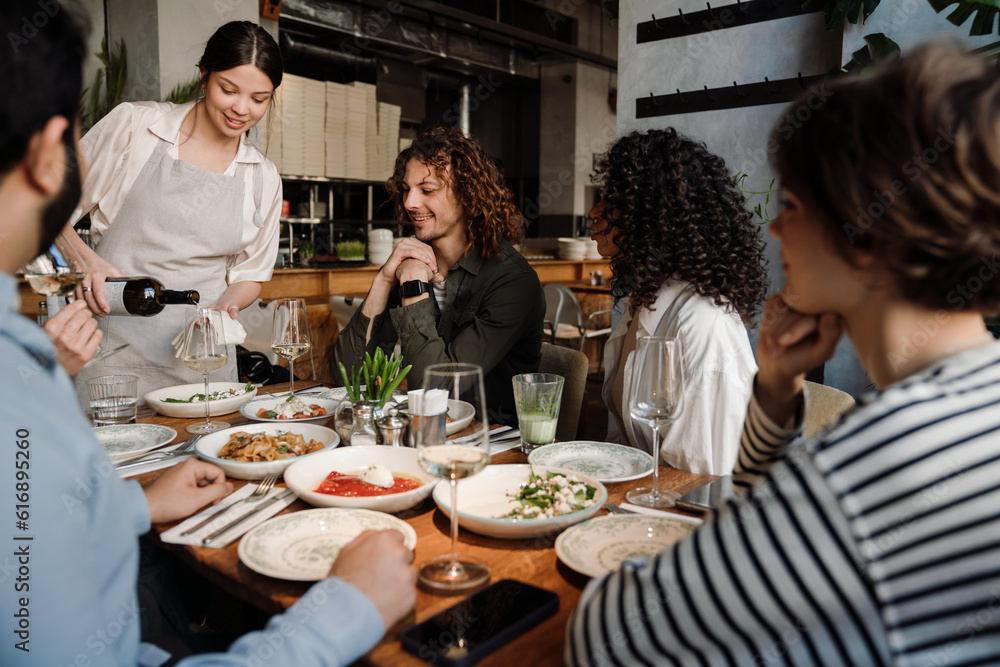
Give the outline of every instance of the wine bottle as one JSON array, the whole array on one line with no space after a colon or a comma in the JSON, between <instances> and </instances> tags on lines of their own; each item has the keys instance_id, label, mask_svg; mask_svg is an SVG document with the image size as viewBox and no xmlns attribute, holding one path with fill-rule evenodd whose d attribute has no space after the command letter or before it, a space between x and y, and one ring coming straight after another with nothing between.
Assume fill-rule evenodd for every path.
<instances>
[{"instance_id":1,"label":"wine bottle","mask_svg":"<svg viewBox=\"0 0 1000 667\"><path fill-rule=\"evenodd\" d=\"M166 305L179 304L198 304L200 296L196 290L181 291L165 289L160 281L146 276L137 277L119 277L107 278L105 284L105 296L110 307L110 315L125 315L152 316L161 312Z\"/></svg>"}]
</instances>

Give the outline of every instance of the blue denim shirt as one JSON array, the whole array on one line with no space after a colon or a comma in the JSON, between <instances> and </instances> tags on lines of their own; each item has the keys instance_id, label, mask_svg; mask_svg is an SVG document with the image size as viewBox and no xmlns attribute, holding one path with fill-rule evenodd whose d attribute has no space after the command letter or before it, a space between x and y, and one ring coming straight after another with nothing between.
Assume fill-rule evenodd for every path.
<instances>
[{"instance_id":1,"label":"blue denim shirt","mask_svg":"<svg viewBox=\"0 0 1000 667\"><path fill-rule=\"evenodd\" d=\"M55 362L52 342L42 329L16 311L16 280L0 272L0 442L0 607L0 664L11 667L19 665L156 665L163 653L141 644L137 597L138 537L150 529L147 499L138 483L121 481L91 430L91 425L78 408L68 376ZM273 617L265 631L246 634L224 654L208 654L185 659L182 665L338 665L350 663L374 645L384 632L384 623L374 606L360 591L342 580L329 578L314 586L287 613Z\"/></svg>"}]
</instances>

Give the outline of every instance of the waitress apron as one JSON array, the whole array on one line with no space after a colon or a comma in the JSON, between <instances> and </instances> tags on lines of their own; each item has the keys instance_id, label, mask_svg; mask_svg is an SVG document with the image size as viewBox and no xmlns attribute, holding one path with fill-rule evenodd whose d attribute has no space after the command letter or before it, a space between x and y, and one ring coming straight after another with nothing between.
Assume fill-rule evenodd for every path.
<instances>
[{"instance_id":1,"label":"waitress apron","mask_svg":"<svg viewBox=\"0 0 1000 667\"><path fill-rule=\"evenodd\" d=\"M245 162L239 164L233 176L214 173L170 156L168 150L172 144L160 141L130 189L118 215L96 248L98 254L121 270L124 276L149 276L160 280L167 290L199 290L202 306L218 301L227 286L227 271L242 245ZM77 377L77 392L86 397L86 379L107 374L133 374L138 376L140 402L148 392L169 386L203 381L203 375L189 370L176 355L171 341L185 326L190 306L167 305L161 313L150 317L108 315L100 321L104 336L101 346L109 349L128 342L128 348L83 370ZM235 345L228 345L228 364L210 376L214 381L237 381ZM259 170L255 170L255 199L259 199Z\"/></svg>"}]
</instances>

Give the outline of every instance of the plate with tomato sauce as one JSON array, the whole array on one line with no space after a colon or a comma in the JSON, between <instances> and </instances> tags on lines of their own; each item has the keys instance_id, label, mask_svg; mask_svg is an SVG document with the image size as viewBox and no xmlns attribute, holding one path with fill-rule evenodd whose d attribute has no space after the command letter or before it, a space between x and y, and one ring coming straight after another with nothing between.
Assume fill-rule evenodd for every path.
<instances>
[{"instance_id":1,"label":"plate with tomato sauce","mask_svg":"<svg viewBox=\"0 0 1000 667\"><path fill-rule=\"evenodd\" d=\"M428 497L438 479L423 470L419 463L415 448L376 446L353 446L322 452L292 464L284 473L285 483L303 500L317 507L333 507L360 508L392 513L411 508ZM392 473L393 485L388 488L367 482L363 473L376 465Z\"/></svg>"},{"instance_id":2,"label":"plate with tomato sauce","mask_svg":"<svg viewBox=\"0 0 1000 667\"><path fill-rule=\"evenodd\" d=\"M246 402L240 407L240 411L243 416L254 421L265 422L317 422L322 423L332 418L338 403L333 400L321 398L313 394L275 397L270 395L256 398Z\"/></svg>"}]
</instances>

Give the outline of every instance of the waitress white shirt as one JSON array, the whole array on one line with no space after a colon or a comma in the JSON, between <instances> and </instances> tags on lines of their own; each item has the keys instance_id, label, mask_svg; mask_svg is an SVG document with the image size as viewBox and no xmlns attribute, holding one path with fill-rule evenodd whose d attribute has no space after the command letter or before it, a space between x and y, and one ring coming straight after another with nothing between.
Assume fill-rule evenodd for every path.
<instances>
[{"instance_id":1,"label":"waitress white shirt","mask_svg":"<svg viewBox=\"0 0 1000 667\"><path fill-rule=\"evenodd\" d=\"M178 143L182 121L194 106L194 102L178 105L172 103L136 102L120 104L93 127L80 141L82 155L88 169L80 204L72 218L74 222L87 213L91 213L91 234L96 244L114 222L133 184L159 141L163 140L172 143L167 154L178 160ZM242 281L266 281L271 279L279 238L282 185L277 169L244 134L235 158L224 173L233 176L239 164L246 163L253 166L245 170L245 190L243 208L242 247L238 255L230 259L227 280L229 284ZM255 203L254 172L262 169L259 212ZM206 221L206 234L211 232L210 221ZM199 123L208 121L199 116Z\"/></svg>"},{"instance_id":2,"label":"waitress white shirt","mask_svg":"<svg viewBox=\"0 0 1000 667\"><path fill-rule=\"evenodd\" d=\"M637 337L652 335L679 338L682 346L685 378L684 400L679 418L661 431L661 462L679 469L699 474L725 475L732 473L739 451L743 424L757 368L746 329L736 312L716 305L712 299L699 295L688 282L669 281L661 287L652 308L639 308ZM625 314L612 333L605 347L605 378L602 395L617 425L617 432L609 435L610 440L637 447L652 453L652 429L618 413L611 395L615 374L624 362L624 396L629 396L634 352L622 361L623 342L632 318L627 307ZM625 411L629 402L622 400Z\"/></svg>"}]
</instances>

